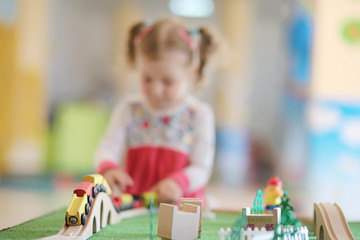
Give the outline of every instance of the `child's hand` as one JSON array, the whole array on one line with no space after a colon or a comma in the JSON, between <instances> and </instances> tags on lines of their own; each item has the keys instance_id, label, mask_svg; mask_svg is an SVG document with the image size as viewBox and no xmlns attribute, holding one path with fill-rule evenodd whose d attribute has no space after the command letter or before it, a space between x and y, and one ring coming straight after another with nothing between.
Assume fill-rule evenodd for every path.
<instances>
[{"instance_id":1,"label":"child's hand","mask_svg":"<svg viewBox=\"0 0 360 240\"><path fill-rule=\"evenodd\" d=\"M170 203L178 201L181 197L182 195L182 191L178 184L172 179L171 178L167 178L159 182L153 187L151 191L157 192L158 196L158 200L161 204L161 202L166 202Z\"/></svg>"},{"instance_id":2,"label":"child's hand","mask_svg":"<svg viewBox=\"0 0 360 240\"><path fill-rule=\"evenodd\" d=\"M127 186L130 186L134 184L133 180L124 170L117 168L113 168L106 170L103 174L103 175L109 184L112 190L120 189L122 192L126 190Z\"/></svg>"}]
</instances>

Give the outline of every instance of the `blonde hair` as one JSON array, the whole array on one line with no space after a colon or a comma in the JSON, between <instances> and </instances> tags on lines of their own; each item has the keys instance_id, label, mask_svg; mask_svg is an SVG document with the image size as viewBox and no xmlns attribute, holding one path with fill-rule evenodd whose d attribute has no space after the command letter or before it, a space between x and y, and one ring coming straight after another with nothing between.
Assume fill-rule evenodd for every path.
<instances>
[{"instance_id":1,"label":"blonde hair","mask_svg":"<svg viewBox=\"0 0 360 240\"><path fill-rule=\"evenodd\" d=\"M193 49L191 45L183 38L178 33L179 31L183 31L190 36L191 35L190 30L180 23L172 19L164 19L156 22L151 25L151 30L144 35L139 42L139 34L149 25L144 22L140 22L135 24L130 28L128 42L128 50L127 55L129 63L134 66L136 59L136 55L137 51L152 59L159 59L165 51L174 50L179 50L185 53L188 57L188 64L192 63L195 54L198 54L198 61L197 83L201 82L203 78L204 70L208 62L210 57L218 48L218 44L213 30L208 27L201 27L197 29L200 40L197 48Z\"/></svg>"}]
</instances>

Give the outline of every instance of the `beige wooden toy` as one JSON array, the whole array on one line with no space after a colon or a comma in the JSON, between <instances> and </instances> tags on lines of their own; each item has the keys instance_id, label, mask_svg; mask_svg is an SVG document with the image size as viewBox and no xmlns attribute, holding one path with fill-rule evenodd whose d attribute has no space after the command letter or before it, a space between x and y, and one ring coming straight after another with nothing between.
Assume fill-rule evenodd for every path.
<instances>
[{"instance_id":1,"label":"beige wooden toy","mask_svg":"<svg viewBox=\"0 0 360 240\"><path fill-rule=\"evenodd\" d=\"M201 207L197 205L186 203L185 204L186 200L183 200L183 204L181 205L181 209L174 205L167 204L161 203L159 209L158 235L162 239L169 239L180 240L187 239L185 240L197 239L199 234L200 219L201 211Z\"/></svg>"},{"instance_id":2,"label":"beige wooden toy","mask_svg":"<svg viewBox=\"0 0 360 240\"><path fill-rule=\"evenodd\" d=\"M279 208L274 208L272 212L272 214L252 214L250 213L251 211L249 207L245 208L244 207L242 211L245 211L247 222L247 227L249 227L253 229L256 227L260 229L264 227L267 231L271 231L275 229L276 225L280 224L281 218L281 209Z\"/></svg>"},{"instance_id":3,"label":"beige wooden toy","mask_svg":"<svg viewBox=\"0 0 360 240\"><path fill-rule=\"evenodd\" d=\"M347 222L343 213L340 207L335 202L334 204L328 203L314 203L314 229L317 239L322 240L355 240L355 239L351 232Z\"/></svg>"},{"instance_id":4,"label":"beige wooden toy","mask_svg":"<svg viewBox=\"0 0 360 240\"><path fill-rule=\"evenodd\" d=\"M199 225L198 238L202 237L201 236L201 227L202 217L203 207L203 203L200 199L194 198L181 198L180 201L180 208L181 210L181 206L185 203L196 205L200 207L200 212Z\"/></svg>"}]
</instances>

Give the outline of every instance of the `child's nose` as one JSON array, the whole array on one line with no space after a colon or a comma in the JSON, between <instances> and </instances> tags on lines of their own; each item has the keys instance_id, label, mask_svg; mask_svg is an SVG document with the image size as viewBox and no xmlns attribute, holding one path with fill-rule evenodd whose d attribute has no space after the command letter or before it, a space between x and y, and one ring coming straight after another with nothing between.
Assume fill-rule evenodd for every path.
<instances>
[{"instance_id":1,"label":"child's nose","mask_svg":"<svg viewBox=\"0 0 360 240\"><path fill-rule=\"evenodd\" d=\"M151 87L152 92L154 96L161 96L163 91L163 87L162 87L161 83L157 82L159 81L154 81Z\"/></svg>"}]
</instances>

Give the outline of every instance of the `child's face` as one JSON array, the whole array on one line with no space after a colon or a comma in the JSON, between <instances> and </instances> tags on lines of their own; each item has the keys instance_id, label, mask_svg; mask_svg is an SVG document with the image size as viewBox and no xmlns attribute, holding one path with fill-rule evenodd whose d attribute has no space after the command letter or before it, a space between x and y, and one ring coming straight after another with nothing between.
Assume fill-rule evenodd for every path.
<instances>
[{"instance_id":1,"label":"child's face","mask_svg":"<svg viewBox=\"0 0 360 240\"><path fill-rule=\"evenodd\" d=\"M145 55L139 54L137 63L137 67L140 73L141 89L152 107L158 110L165 110L174 107L182 101L188 91L189 87L195 76L195 69L192 65L188 64L187 56L183 53L179 51L169 51L158 60L148 59Z\"/></svg>"}]
</instances>

